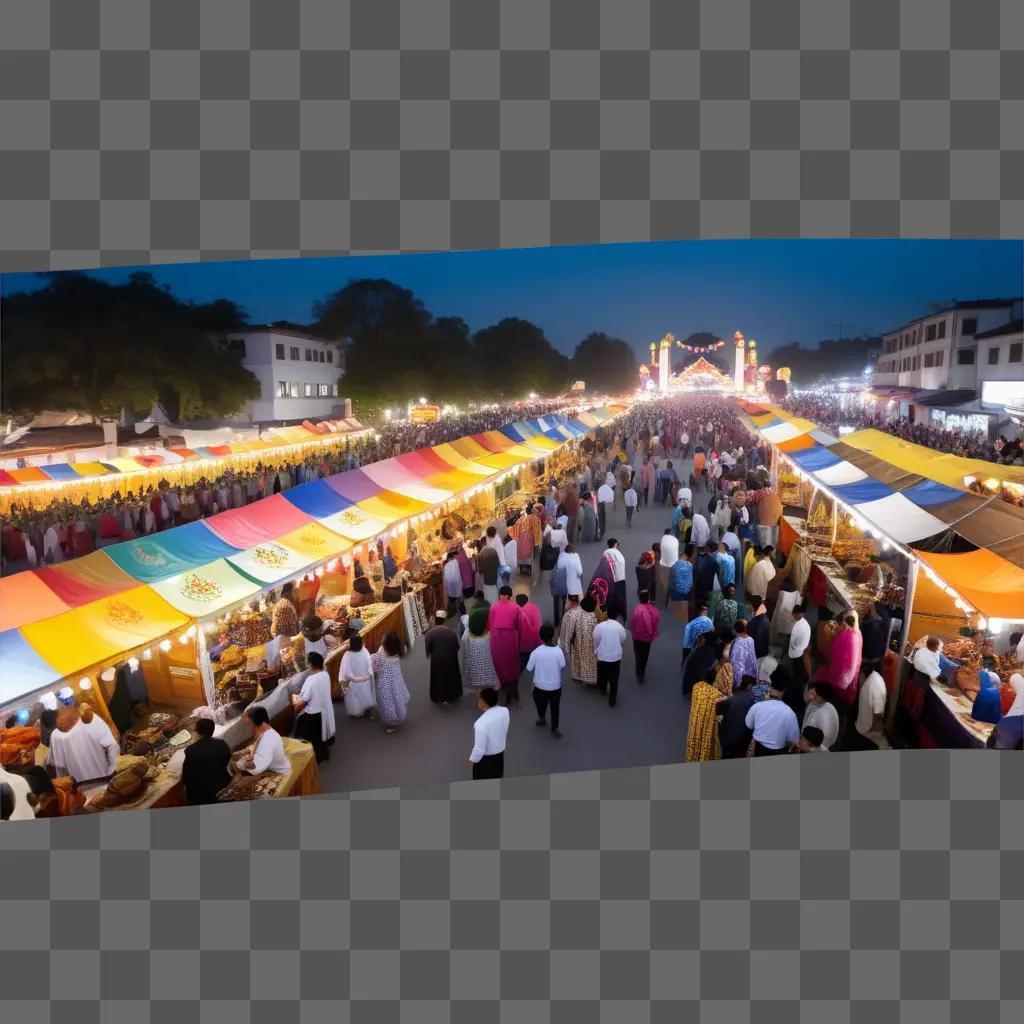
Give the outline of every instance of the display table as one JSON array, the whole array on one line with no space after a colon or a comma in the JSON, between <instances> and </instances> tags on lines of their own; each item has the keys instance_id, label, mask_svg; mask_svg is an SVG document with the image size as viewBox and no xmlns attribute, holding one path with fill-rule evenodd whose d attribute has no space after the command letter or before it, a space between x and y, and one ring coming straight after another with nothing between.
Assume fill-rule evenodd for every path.
<instances>
[{"instance_id":1,"label":"display table","mask_svg":"<svg viewBox=\"0 0 1024 1024\"><path fill-rule=\"evenodd\" d=\"M318 769L311 744L288 737L283 737L284 750L291 764L291 769L278 789L273 798L313 795L321 792ZM158 778L150 782L140 799L115 806L105 810L148 810L186 805L180 775L185 751L180 751L163 767ZM84 784L81 788L87 799L105 788L105 782Z\"/></svg>"},{"instance_id":2,"label":"display table","mask_svg":"<svg viewBox=\"0 0 1024 1024\"><path fill-rule=\"evenodd\" d=\"M909 739L920 748L958 749L965 748L983 748L993 728L991 724L975 721L971 716L972 703L955 686L935 681L921 682L912 665L903 661L903 680L900 693L899 712L903 730L910 733Z\"/></svg>"}]
</instances>

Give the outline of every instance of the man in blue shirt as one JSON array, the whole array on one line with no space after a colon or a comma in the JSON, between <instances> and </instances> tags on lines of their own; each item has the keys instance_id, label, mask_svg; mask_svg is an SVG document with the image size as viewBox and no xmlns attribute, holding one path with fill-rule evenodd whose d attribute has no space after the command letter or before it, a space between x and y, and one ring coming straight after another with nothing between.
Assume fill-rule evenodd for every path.
<instances>
[{"instance_id":1,"label":"man in blue shirt","mask_svg":"<svg viewBox=\"0 0 1024 1024\"><path fill-rule=\"evenodd\" d=\"M707 604L700 604L697 609L697 616L688 623L684 632L683 647L683 653L684 659L695 646L697 637L706 633L713 632L714 628L712 620L707 616Z\"/></svg>"},{"instance_id":2,"label":"man in blue shirt","mask_svg":"<svg viewBox=\"0 0 1024 1024\"><path fill-rule=\"evenodd\" d=\"M736 572L735 560L724 540L719 545L719 550L715 556L717 563L717 571L720 588L724 591L727 586L735 584Z\"/></svg>"}]
</instances>

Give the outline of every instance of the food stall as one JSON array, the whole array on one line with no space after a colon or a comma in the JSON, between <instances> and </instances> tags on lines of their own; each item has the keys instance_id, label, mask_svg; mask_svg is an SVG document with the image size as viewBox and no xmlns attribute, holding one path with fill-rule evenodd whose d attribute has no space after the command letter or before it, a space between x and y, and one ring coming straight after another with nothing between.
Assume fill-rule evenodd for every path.
<instances>
[{"instance_id":1,"label":"food stall","mask_svg":"<svg viewBox=\"0 0 1024 1024\"><path fill-rule=\"evenodd\" d=\"M196 522L113 545L60 565L31 570L0 580L0 655L5 667L0 689L0 721L6 729L36 729L43 709L88 701L121 743L123 760L114 779L85 794L93 809L165 806L181 800L174 769L194 735L197 715L214 717L215 733L235 748L249 737L242 715L255 702L267 702L275 728L286 734L292 727L290 695L298 690L306 669L299 621L314 611L332 636L326 665L334 683L353 623L353 586L358 560L371 585L371 597L358 607L361 634L371 652L390 629L408 646L421 636L443 596L439 561L452 538L477 536L495 514L495 487L519 479L529 467L616 414L596 409L586 420L549 417L423 449L308 483ZM236 795L243 800L316 791L316 764L291 741L292 774ZM274 614L288 588L295 606L288 631L290 656L269 666L266 647L274 637ZM394 559L398 571L386 581L381 567L385 555Z\"/></svg>"},{"instance_id":2,"label":"food stall","mask_svg":"<svg viewBox=\"0 0 1024 1024\"><path fill-rule=\"evenodd\" d=\"M1024 512L995 496L983 497L951 482L970 476L953 455L935 459L939 468L930 476L933 460L921 446L876 444L849 434L842 442L774 407L743 406L758 432L772 443L773 463L783 508L779 546L793 561L809 558L828 583L831 602L856 608L864 599L884 602L902 622L884 671L893 699L892 717L915 746L984 746L993 724L976 721L971 713L982 667L997 673L1005 685L1008 673L1019 670L1008 637L1024 623ZM940 638L945 657L959 664L946 672L946 680L922 680L910 663L914 646L931 635ZM891 462L878 453L884 451L895 459Z\"/></svg>"}]
</instances>

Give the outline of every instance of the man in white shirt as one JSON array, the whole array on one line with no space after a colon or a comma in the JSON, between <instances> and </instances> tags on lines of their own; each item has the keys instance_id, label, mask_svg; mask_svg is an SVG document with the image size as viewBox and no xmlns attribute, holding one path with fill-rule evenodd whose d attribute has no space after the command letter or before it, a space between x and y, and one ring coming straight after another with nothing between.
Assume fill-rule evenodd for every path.
<instances>
[{"instance_id":1,"label":"man in white shirt","mask_svg":"<svg viewBox=\"0 0 1024 1024\"><path fill-rule=\"evenodd\" d=\"M486 544L495 549L499 557L499 561L502 566L506 566L505 553L503 541L498 535L496 527L492 525L486 529Z\"/></svg>"},{"instance_id":2,"label":"man in white shirt","mask_svg":"<svg viewBox=\"0 0 1024 1024\"><path fill-rule=\"evenodd\" d=\"M58 716L58 727L51 735L48 763L55 771L57 776L70 776L80 783L111 776L115 773L119 749L109 727L96 716L88 704L84 704L77 708L63 708Z\"/></svg>"},{"instance_id":3,"label":"man in white shirt","mask_svg":"<svg viewBox=\"0 0 1024 1024\"><path fill-rule=\"evenodd\" d=\"M285 753L282 738L270 725L269 715L265 707L257 705L246 710L246 716L256 739L251 754L241 762L240 766L245 771L254 775L269 772L280 774L288 774L291 769L290 761Z\"/></svg>"},{"instance_id":4,"label":"man in white shirt","mask_svg":"<svg viewBox=\"0 0 1024 1024\"><path fill-rule=\"evenodd\" d=\"M299 695L292 695L292 703L296 716L295 737L312 743L318 764L329 757L329 747L333 742L336 729L334 708L331 696L331 685L329 675L324 669L323 655L314 650L307 655L307 662L311 672L304 680Z\"/></svg>"},{"instance_id":5,"label":"man in white shirt","mask_svg":"<svg viewBox=\"0 0 1024 1024\"><path fill-rule=\"evenodd\" d=\"M796 715L790 707L783 702L784 692L771 684L768 699L755 703L748 712L745 719L747 728L752 730L755 756L777 755L786 752L790 746L798 742L800 735L799 725Z\"/></svg>"},{"instance_id":6,"label":"man in white shirt","mask_svg":"<svg viewBox=\"0 0 1024 1024\"><path fill-rule=\"evenodd\" d=\"M608 540L605 555L613 562L614 582L624 582L626 577L626 563L625 558L619 549L617 540L613 538Z\"/></svg>"},{"instance_id":7,"label":"man in white shirt","mask_svg":"<svg viewBox=\"0 0 1024 1024\"><path fill-rule=\"evenodd\" d=\"M559 726L560 701L562 685L562 672L567 664L562 650L555 642L555 628L549 623L545 623L541 626L539 634L542 644L532 651L527 662L526 669L533 673L533 697L538 715L536 726L546 726L546 715L549 705L551 710L551 729L553 737L562 738Z\"/></svg>"},{"instance_id":8,"label":"man in white shirt","mask_svg":"<svg viewBox=\"0 0 1024 1024\"><path fill-rule=\"evenodd\" d=\"M504 752L506 748L510 717L508 708L498 705L499 693L492 687L484 687L478 695L477 706L483 713L474 724L474 745L469 758L473 780L502 778L504 773Z\"/></svg>"},{"instance_id":9,"label":"man in white shirt","mask_svg":"<svg viewBox=\"0 0 1024 1024\"><path fill-rule=\"evenodd\" d=\"M448 553L448 558L444 565L443 574L444 586L448 605L447 610L450 618L455 618L464 606L461 568L457 559L457 553L454 549Z\"/></svg>"},{"instance_id":10,"label":"man in white shirt","mask_svg":"<svg viewBox=\"0 0 1024 1024\"><path fill-rule=\"evenodd\" d=\"M933 681L939 679L942 673L939 661L940 641L936 636L929 636L925 645L917 648L914 652L912 662L914 668Z\"/></svg>"},{"instance_id":11,"label":"man in white shirt","mask_svg":"<svg viewBox=\"0 0 1024 1024\"><path fill-rule=\"evenodd\" d=\"M792 611L793 625L789 640L788 653L790 668L795 683L802 686L808 678L810 673L809 669L811 630L810 625L805 618L803 605L798 603L794 607Z\"/></svg>"},{"instance_id":12,"label":"man in white shirt","mask_svg":"<svg viewBox=\"0 0 1024 1024\"><path fill-rule=\"evenodd\" d=\"M606 481L599 489L597 494L598 506L598 534L596 539L599 540L603 539L607 524L607 518L614 503L614 491L613 486ZM607 475L613 479L612 474Z\"/></svg>"},{"instance_id":13,"label":"man in white shirt","mask_svg":"<svg viewBox=\"0 0 1024 1024\"><path fill-rule=\"evenodd\" d=\"M511 535L504 545L503 553L505 573L507 582L511 583L512 574L518 563L518 541Z\"/></svg>"},{"instance_id":14,"label":"man in white shirt","mask_svg":"<svg viewBox=\"0 0 1024 1024\"><path fill-rule=\"evenodd\" d=\"M776 570L773 562L774 548L769 545L762 549L760 554L754 564L750 569L745 580L745 592L749 594L757 594L764 598L768 596L768 584L776 577Z\"/></svg>"},{"instance_id":15,"label":"man in white shirt","mask_svg":"<svg viewBox=\"0 0 1024 1024\"><path fill-rule=\"evenodd\" d=\"M817 683L810 682L805 689L807 704L804 714L802 727L805 731L809 726L819 729L823 735L823 744L825 748L831 750L838 737L840 725L838 713L835 707L827 701L824 692L819 690Z\"/></svg>"},{"instance_id":16,"label":"man in white shirt","mask_svg":"<svg viewBox=\"0 0 1024 1024\"><path fill-rule=\"evenodd\" d=\"M638 503L638 495L635 488L631 482L624 494L624 503L627 527L631 527L631 521Z\"/></svg>"},{"instance_id":17,"label":"man in white shirt","mask_svg":"<svg viewBox=\"0 0 1024 1024\"><path fill-rule=\"evenodd\" d=\"M858 710L855 724L857 732L865 741L878 749L890 749L884 735L884 720L887 697L887 691L883 677L876 671L872 671L864 678L858 699Z\"/></svg>"},{"instance_id":18,"label":"man in white shirt","mask_svg":"<svg viewBox=\"0 0 1024 1024\"><path fill-rule=\"evenodd\" d=\"M687 508L692 508L692 489L688 486L680 486L677 490L677 504L681 504Z\"/></svg>"},{"instance_id":19,"label":"man in white shirt","mask_svg":"<svg viewBox=\"0 0 1024 1024\"><path fill-rule=\"evenodd\" d=\"M573 545L567 544L560 554L556 564L558 568L564 568L566 573L566 595L582 596L583 592L582 582L583 574L583 569L580 556Z\"/></svg>"},{"instance_id":20,"label":"man in white shirt","mask_svg":"<svg viewBox=\"0 0 1024 1024\"><path fill-rule=\"evenodd\" d=\"M679 540L673 533L671 528L666 528L660 542L660 559L657 567L658 593L663 596L664 604L668 607L670 573L679 557Z\"/></svg>"},{"instance_id":21,"label":"man in white shirt","mask_svg":"<svg viewBox=\"0 0 1024 1024\"><path fill-rule=\"evenodd\" d=\"M613 708L616 704L623 649L623 645L627 636L626 630L618 620L610 618L594 626L593 637L595 654L597 662L597 690L603 694L607 693L609 706Z\"/></svg>"},{"instance_id":22,"label":"man in white shirt","mask_svg":"<svg viewBox=\"0 0 1024 1024\"><path fill-rule=\"evenodd\" d=\"M707 545L711 537L710 527L704 515L695 511L693 515L691 541L698 549Z\"/></svg>"},{"instance_id":23,"label":"man in white shirt","mask_svg":"<svg viewBox=\"0 0 1024 1024\"><path fill-rule=\"evenodd\" d=\"M550 544L561 552L565 549L569 542L566 530L560 527L554 527L549 526L545 527L544 534Z\"/></svg>"}]
</instances>

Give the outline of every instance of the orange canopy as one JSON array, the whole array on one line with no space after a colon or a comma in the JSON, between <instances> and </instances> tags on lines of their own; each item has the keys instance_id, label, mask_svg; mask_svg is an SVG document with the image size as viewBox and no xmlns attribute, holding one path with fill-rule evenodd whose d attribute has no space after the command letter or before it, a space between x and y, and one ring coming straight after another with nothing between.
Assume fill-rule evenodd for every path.
<instances>
[{"instance_id":1,"label":"orange canopy","mask_svg":"<svg viewBox=\"0 0 1024 1024\"><path fill-rule=\"evenodd\" d=\"M1024 570L988 550L980 548L971 552L956 554L938 554L920 551L914 553L943 580L985 616L1024 623Z\"/></svg>"}]
</instances>

